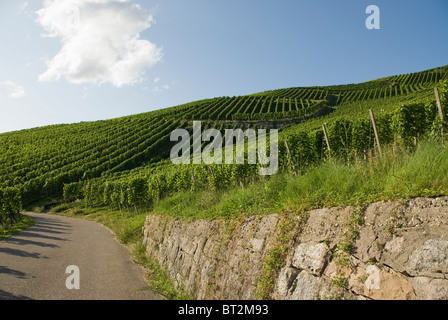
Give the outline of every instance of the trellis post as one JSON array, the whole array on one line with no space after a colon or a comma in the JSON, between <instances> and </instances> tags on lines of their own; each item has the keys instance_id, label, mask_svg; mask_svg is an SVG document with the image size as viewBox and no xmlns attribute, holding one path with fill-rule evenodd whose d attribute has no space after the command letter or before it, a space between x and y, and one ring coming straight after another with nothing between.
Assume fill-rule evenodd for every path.
<instances>
[{"instance_id":1,"label":"trellis post","mask_svg":"<svg viewBox=\"0 0 448 320\"><path fill-rule=\"evenodd\" d=\"M372 109L370 109L370 113L372 124L374 129L375 137L377 143L378 149L380 156L382 156L382 151L380 142L377 128L375 119L374 114Z\"/></svg>"},{"instance_id":2,"label":"trellis post","mask_svg":"<svg viewBox=\"0 0 448 320\"><path fill-rule=\"evenodd\" d=\"M434 89L437 102L439 113L442 123L441 132L441 136L442 144L443 146L444 140L443 142L444 136L443 127L443 123L445 120L445 119L444 115L440 98L438 87L435 87Z\"/></svg>"},{"instance_id":3,"label":"trellis post","mask_svg":"<svg viewBox=\"0 0 448 320\"><path fill-rule=\"evenodd\" d=\"M325 124L322 124L322 126L326 142L329 153L329 157L331 157L331 149L328 136Z\"/></svg>"},{"instance_id":4,"label":"trellis post","mask_svg":"<svg viewBox=\"0 0 448 320\"><path fill-rule=\"evenodd\" d=\"M443 111L440 98L439 91L437 87L434 88L437 102L440 117L443 123L445 120Z\"/></svg>"}]
</instances>

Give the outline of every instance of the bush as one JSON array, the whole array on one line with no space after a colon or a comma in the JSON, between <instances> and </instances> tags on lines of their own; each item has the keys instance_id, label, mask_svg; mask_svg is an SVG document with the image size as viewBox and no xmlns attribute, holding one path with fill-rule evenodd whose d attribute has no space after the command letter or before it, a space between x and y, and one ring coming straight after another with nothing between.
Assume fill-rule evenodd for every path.
<instances>
[{"instance_id":1,"label":"bush","mask_svg":"<svg viewBox=\"0 0 448 320\"><path fill-rule=\"evenodd\" d=\"M9 221L9 222L13 224L18 222L20 217L20 212L22 209L22 204L20 190L13 187L9 187L4 189L0 189L0 225L4 226L3 225Z\"/></svg>"}]
</instances>

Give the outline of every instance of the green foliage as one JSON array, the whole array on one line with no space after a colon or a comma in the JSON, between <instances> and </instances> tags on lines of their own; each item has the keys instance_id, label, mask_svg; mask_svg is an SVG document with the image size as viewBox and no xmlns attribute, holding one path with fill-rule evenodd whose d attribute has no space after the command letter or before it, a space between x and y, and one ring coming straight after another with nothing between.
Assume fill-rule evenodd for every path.
<instances>
[{"instance_id":1,"label":"green foliage","mask_svg":"<svg viewBox=\"0 0 448 320\"><path fill-rule=\"evenodd\" d=\"M112 120L53 126L0 134L0 225L17 224L22 200L27 204L37 202L41 204L55 199L69 202L54 208L54 212L68 212L106 219L123 243L139 242L145 211L179 218L236 218L245 215L273 213L288 213L325 206L353 205L393 198L446 195L448 191L448 149L443 146L447 139L448 127L440 119L432 87L439 86L445 116L448 116L448 80L438 82L446 77L448 66L418 73L395 76L353 85L283 89L239 97L220 97L198 101L167 109ZM280 173L271 177L258 176L259 166L245 163L240 165L173 165L168 159L171 147L170 134L174 129L183 128L192 133L192 120L202 120L204 128L214 128L223 133L225 129L280 127L279 154ZM295 223L288 219L279 224L278 237L267 255L257 286L257 298L269 298L277 274L284 262L289 244L294 238ZM154 261L146 261L154 272L151 276L153 286L170 298L187 297L175 290L169 278ZM350 252L360 216L354 214L342 252ZM383 156L378 155L369 109L374 110ZM327 150L322 129L323 122L327 127L332 153ZM338 286L344 286L347 278L341 277Z\"/></svg>"},{"instance_id":2,"label":"green foliage","mask_svg":"<svg viewBox=\"0 0 448 320\"><path fill-rule=\"evenodd\" d=\"M441 102L444 109L445 116L448 116L448 112L447 114L448 108L448 79L445 80L441 81L440 80L439 86L438 84Z\"/></svg>"},{"instance_id":3,"label":"green foliage","mask_svg":"<svg viewBox=\"0 0 448 320\"><path fill-rule=\"evenodd\" d=\"M12 223L7 223L7 225L0 226L0 241L1 241L14 235L34 225L35 221L30 216L24 215L22 216L21 216L20 220L15 223L11 224Z\"/></svg>"},{"instance_id":4,"label":"green foliage","mask_svg":"<svg viewBox=\"0 0 448 320\"><path fill-rule=\"evenodd\" d=\"M80 198L81 194L81 192L80 185L77 183L68 183L70 184L65 184L63 190L63 196L65 201L73 201Z\"/></svg>"},{"instance_id":5,"label":"green foliage","mask_svg":"<svg viewBox=\"0 0 448 320\"><path fill-rule=\"evenodd\" d=\"M408 105L403 105L396 109L393 115L393 124L394 130L406 143L410 144L412 140L416 141L420 137L424 136L429 126L430 121L429 116L430 114L428 108L423 104L412 104Z\"/></svg>"},{"instance_id":6,"label":"green foliage","mask_svg":"<svg viewBox=\"0 0 448 320\"><path fill-rule=\"evenodd\" d=\"M19 188L9 187L4 189L0 189L0 226L4 226L7 223L14 224L19 222L20 216L20 212L22 208L22 202Z\"/></svg>"},{"instance_id":7,"label":"green foliage","mask_svg":"<svg viewBox=\"0 0 448 320\"><path fill-rule=\"evenodd\" d=\"M137 212L141 208L150 209L163 199L180 192L208 190L221 191L230 188L243 188L258 180L258 165L175 166L167 161L174 142L170 142L170 133L177 128L184 128L192 132L191 120L203 120L205 127L218 129L222 134L226 128L245 128L249 126L255 130L280 125L281 129L279 145L281 169L301 174L331 157L352 161L359 155L367 159L376 146L371 123L367 113L370 108L375 111L381 144L388 145L398 138L402 140L411 148L416 141L429 137L438 141L446 141L447 125L440 121L434 99L433 86L439 86L443 105L447 109L447 81L438 82L446 77L448 66L411 74L395 76L354 85L282 89L252 95L236 97L220 97L198 101L162 110L104 121L89 122L67 125L57 125L0 134L0 189L16 188L25 204L37 202L83 199L87 206L106 205L110 208ZM328 154L321 127L322 123L327 123L332 154ZM334 105L333 112L325 115L320 111L329 104ZM285 140L289 145L290 152L286 151Z\"/></svg>"}]
</instances>

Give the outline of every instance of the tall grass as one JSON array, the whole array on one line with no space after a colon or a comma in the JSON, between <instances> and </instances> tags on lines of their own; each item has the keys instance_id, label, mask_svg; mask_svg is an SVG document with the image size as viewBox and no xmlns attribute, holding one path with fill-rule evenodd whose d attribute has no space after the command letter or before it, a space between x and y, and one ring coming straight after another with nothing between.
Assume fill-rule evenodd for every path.
<instances>
[{"instance_id":1,"label":"tall grass","mask_svg":"<svg viewBox=\"0 0 448 320\"><path fill-rule=\"evenodd\" d=\"M369 156L367 160L359 157L349 162L338 160L332 160L308 169L304 174L298 176L288 173L281 173L266 179L262 179L243 188L237 187L218 192L208 191L180 193L163 200L155 207L153 212L157 214L167 214L175 217L190 218L231 218L243 215L277 213L295 210L299 208L306 209L367 203L382 200L423 196L435 196L448 194L448 150L439 143L428 141L423 141L411 150L398 142L385 148L382 156L376 155Z\"/></svg>"},{"instance_id":2,"label":"tall grass","mask_svg":"<svg viewBox=\"0 0 448 320\"><path fill-rule=\"evenodd\" d=\"M235 218L246 215L288 212L323 207L351 205L373 202L373 201L422 196L448 195L448 149L435 142L423 141L413 151L398 143L384 148L382 156L372 155L365 159L360 157L348 162L332 160L309 169L303 174L298 176L288 173L280 173L269 178L263 178L243 188L238 187L220 191L208 190L180 193L159 202L151 213L169 215L176 218L188 219L203 218ZM111 228L116 234L118 239L132 250L136 256L136 260L151 270L148 279L151 287L169 299L192 299L180 288L175 289L168 275L155 260L146 258L145 249L141 241L143 224L146 218L146 214L132 216L128 213L111 211L107 208L87 208L80 202L55 208L53 212L63 211L70 215L76 215L95 220Z\"/></svg>"},{"instance_id":3,"label":"tall grass","mask_svg":"<svg viewBox=\"0 0 448 320\"><path fill-rule=\"evenodd\" d=\"M401 160L401 166L397 167L393 174L389 174L385 179L385 194L392 194L398 191L400 196L410 197L421 196L427 196L444 195L448 193L448 149L441 147L440 143L432 142L428 141L420 144L414 153L406 157L405 161Z\"/></svg>"}]
</instances>

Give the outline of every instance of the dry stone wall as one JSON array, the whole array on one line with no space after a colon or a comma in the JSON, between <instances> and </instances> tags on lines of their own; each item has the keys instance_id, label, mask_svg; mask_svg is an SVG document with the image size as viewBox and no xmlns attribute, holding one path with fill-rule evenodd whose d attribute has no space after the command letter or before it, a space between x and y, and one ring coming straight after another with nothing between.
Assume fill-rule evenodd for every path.
<instances>
[{"instance_id":1,"label":"dry stone wall","mask_svg":"<svg viewBox=\"0 0 448 320\"><path fill-rule=\"evenodd\" d=\"M373 299L377 300L448 299L448 197L438 197L374 203L369 205L319 209L282 215L253 216L234 220L206 220L182 221L160 216L148 216L144 229L144 242L148 256L157 261L169 274L176 286L180 286L197 299L253 299L262 298L304 300L319 299ZM268 296L259 293L268 291Z\"/></svg>"}]
</instances>

